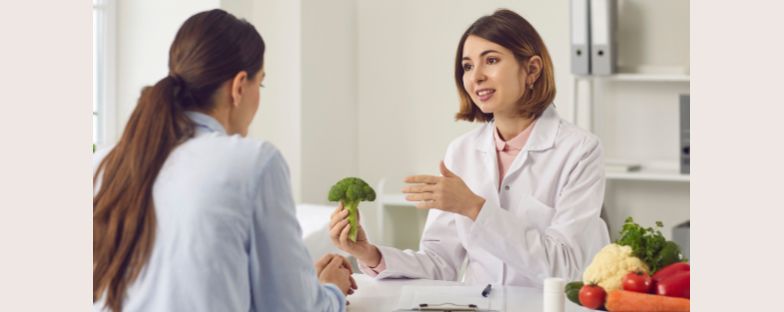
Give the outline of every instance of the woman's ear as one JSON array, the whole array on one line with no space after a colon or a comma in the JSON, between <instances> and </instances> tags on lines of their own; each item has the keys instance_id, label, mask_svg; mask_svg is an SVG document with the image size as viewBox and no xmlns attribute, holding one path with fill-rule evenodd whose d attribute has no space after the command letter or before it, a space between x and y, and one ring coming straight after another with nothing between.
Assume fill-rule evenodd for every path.
<instances>
[{"instance_id":1,"label":"woman's ear","mask_svg":"<svg viewBox=\"0 0 784 312\"><path fill-rule=\"evenodd\" d=\"M537 55L533 55L535 56L530 57L526 65L526 70L528 74L528 81L525 82L530 85L537 81L542 71L543 64L541 57Z\"/></svg>"},{"instance_id":2,"label":"woman's ear","mask_svg":"<svg viewBox=\"0 0 784 312\"><path fill-rule=\"evenodd\" d=\"M246 71L241 71L236 74L232 80L231 87L231 93L232 103L231 103L233 107L237 107L241 101L241 99L244 94L245 90L245 86L244 86L248 79L248 75Z\"/></svg>"}]
</instances>

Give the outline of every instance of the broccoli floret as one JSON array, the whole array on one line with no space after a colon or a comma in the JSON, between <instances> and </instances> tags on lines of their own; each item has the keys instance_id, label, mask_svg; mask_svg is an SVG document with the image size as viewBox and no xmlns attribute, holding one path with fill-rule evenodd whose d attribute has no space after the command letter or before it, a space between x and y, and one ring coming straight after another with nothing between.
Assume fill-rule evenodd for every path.
<instances>
[{"instance_id":1,"label":"broccoli floret","mask_svg":"<svg viewBox=\"0 0 784 312\"><path fill-rule=\"evenodd\" d=\"M348 219L350 224L349 237L353 242L356 242L358 225L357 220L358 212L357 207L360 201L374 201L376 197L375 191L366 182L359 178L353 177L348 177L339 181L330 189L328 197L329 201L342 201L345 208L348 209L349 213Z\"/></svg>"}]
</instances>

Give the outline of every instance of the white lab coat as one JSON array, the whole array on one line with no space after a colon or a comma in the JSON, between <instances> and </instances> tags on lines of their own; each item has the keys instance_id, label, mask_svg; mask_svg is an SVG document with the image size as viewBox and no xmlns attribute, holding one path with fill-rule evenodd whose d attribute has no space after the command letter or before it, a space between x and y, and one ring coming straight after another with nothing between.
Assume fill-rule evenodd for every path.
<instances>
[{"instance_id":1,"label":"white lab coat","mask_svg":"<svg viewBox=\"0 0 784 312\"><path fill-rule=\"evenodd\" d=\"M508 285L542 287L545 277L562 277L568 281L581 279L581 273L599 250L609 242L607 226L600 217L605 185L602 148L596 136L561 119L552 104L537 121L527 142L514 161L503 179L499 190L498 166L494 138L495 124L490 122L455 139L449 146L444 160L447 167L461 178L472 191L486 200L475 221L464 216L435 209L430 209L418 252L379 246L387 269L381 272L376 278L403 277L456 280L467 256L464 281L473 284L491 283Z\"/></svg>"}]
</instances>

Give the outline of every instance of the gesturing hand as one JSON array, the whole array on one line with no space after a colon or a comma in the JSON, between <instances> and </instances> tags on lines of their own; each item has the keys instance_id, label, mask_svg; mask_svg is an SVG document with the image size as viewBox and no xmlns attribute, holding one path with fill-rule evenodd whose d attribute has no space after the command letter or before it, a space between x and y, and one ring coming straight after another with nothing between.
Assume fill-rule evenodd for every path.
<instances>
[{"instance_id":1,"label":"gesturing hand","mask_svg":"<svg viewBox=\"0 0 784 312\"><path fill-rule=\"evenodd\" d=\"M459 176L447 169L443 161L441 161L439 167L442 176L418 175L406 177L404 182L413 184L403 188L402 192L408 194L405 200L412 201L417 201L416 208L429 209L433 208L460 214L475 220L485 201L483 198L473 193Z\"/></svg>"}]
</instances>

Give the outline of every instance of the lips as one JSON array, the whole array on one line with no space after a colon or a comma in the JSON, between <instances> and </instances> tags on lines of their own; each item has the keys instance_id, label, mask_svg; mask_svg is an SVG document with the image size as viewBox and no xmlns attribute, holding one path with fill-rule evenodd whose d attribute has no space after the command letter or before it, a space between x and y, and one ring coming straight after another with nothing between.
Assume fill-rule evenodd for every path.
<instances>
[{"instance_id":1,"label":"lips","mask_svg":"<svg viewBox=\"0 0 784 312\"><path fill-rule=\"evenodd\" d=\"M483 102L489 100L495 92L495 89L484 88L486 89L481 89L476 91L475 93L479 99L479 100Z\"/></svg>"}]
</instances>

